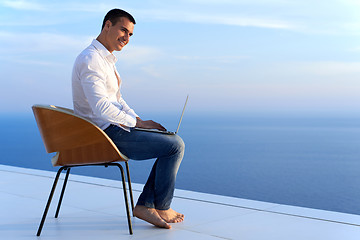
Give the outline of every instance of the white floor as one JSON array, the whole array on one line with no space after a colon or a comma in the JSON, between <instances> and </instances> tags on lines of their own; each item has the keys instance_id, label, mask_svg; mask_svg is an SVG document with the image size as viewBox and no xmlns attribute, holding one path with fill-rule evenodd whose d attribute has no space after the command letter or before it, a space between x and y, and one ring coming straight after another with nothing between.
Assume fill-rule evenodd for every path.
<instances>
[{"instance_id":1,"label":"white floor","mask_svg":"<svg viewBox=\"0 0 360 240\"><path fill-rule=\"evenodd\" d=\"M360 216L312 209L288 206L228 197L180 190L176 190L175 196L172 207L187 216L183 223L172 224L173 228L169 230L156 228L141 220L132 217L134 233L131 237L128 232L121 182L111 180L74 175L70 175L69 181L59 218L54 218L55 209L61 184L57 188L56 193L42 232L41 237L36 237L36 232L48 197L55 173L51 172L0 165L0 239L8 240L29 239L43 239L60 240L73 239L79 240L104 239L140 239L157 240L161 239L186 240L194 239L199 240L225 239L258 240L262 239L291 240L305 239L310 240L343 240L360 239ZM140 184L134 184L134 195L136 200L142 187Z\"/></svg>"}]
</instances>

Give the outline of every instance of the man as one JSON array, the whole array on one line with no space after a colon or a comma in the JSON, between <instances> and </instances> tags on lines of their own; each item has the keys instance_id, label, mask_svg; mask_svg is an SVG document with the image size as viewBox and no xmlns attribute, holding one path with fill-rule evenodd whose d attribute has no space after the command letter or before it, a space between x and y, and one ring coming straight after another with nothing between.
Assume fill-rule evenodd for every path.
<instances>
[{"instance_id":1,"label":"man","mask_svg":"<svg viewBox=\"0 0 360 240\"><path fill-rule=\"evenodd\" d=\"M115 67L116 58L112 53L116 51L121 51L124 46L128 44L134 30L135 20L129 13L119 9L113 9L108 12L104 18L101 33L77 58L74 65L72 77L73 101L75 113L90 120L100 127L110 137L121 152L131 159L138 160L157 158L134 210L134 215L156 226L171 229L170 223L182 222L184 218L183 214L178 213L170 208L174 190L176 175L184 153L184 144L180 136L134 130L134 127L165 130L162 125L151 120L143 121L126 103L120 94L121 79Z\"/></svg>"}]
</instances>

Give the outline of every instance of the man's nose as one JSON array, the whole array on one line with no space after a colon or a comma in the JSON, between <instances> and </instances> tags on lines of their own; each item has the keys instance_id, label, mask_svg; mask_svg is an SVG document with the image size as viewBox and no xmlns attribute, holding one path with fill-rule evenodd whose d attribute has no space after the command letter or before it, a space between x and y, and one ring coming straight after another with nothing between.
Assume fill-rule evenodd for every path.
<instances>
[{"instance_id":1,"label":"man's nose","mask_svg":"<svg viewBox=\"0 0 360 240\"><path fill-rule=\"evenodd\" d=\"M127 42L129 41L130 37L130 35L129 34L125 34L124 37Z\"/></svg>"}]
</instances>

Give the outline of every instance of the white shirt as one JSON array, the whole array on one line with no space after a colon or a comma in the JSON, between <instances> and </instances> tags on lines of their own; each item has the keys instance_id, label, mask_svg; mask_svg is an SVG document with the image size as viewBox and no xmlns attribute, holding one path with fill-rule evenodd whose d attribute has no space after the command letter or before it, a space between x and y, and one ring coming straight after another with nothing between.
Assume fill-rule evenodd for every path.
<instances>
[{"instance_id":1,"label":"white shirt","mask_svg":"<svg viewBox=\"0 0 360 240\"><path fill-rule=\"evenodd\" d=\"M115 56L111 53L98 41L94 39L91 45L84 50L76 59L74 65L72 75L72 87L74 111L77 114L88 119L104 130L111 124L117 125L128 131L130 127L134 127L138 116L126 103L122 97L120 92L121 80L119 74L116 69L115 64L117 60Z\"/></svg>"}]
</instances>

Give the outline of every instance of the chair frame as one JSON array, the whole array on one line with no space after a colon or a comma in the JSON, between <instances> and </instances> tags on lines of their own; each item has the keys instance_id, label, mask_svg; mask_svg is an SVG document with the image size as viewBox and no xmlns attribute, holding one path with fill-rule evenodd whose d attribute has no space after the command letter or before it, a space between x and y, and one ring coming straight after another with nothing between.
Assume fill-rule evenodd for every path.
<instances>
[{"instance_id":1,"label":"chair frame","mask_svg":"<svg viewBox=\"0 0 360 240\"><path fill-rule=\"evenodd\" d=\"M129 232L132 236L133 232L132 225L130 214L130 210L128 200L128 195L127 195L125 175L124 170L122 166L119 162L103 162L99 163L79 164L72 165L61 165L58 171L54 180L42 218L36 235L40 236L46 217L52 201L53 197L60 175L64 171L66 171L65 180L64 178L62 189L60 194L56 211L55 218L58 218L62 202L67 184L71 168L87 166L102 166L106 167L110 166L114 166L119 168L121 174L121 178L124 197L126 210ZM126 169L131 204L132 214L134 209L134 203L132 191L130 174L128 161L127 157L118 152L124 161ZM71 109L68 109L60 107L39 105L34 105L33 109L38 107L48 109L50 108L56 111L59 111L82 119L92 124L94 124L85 119L74 114ZM48 152L50 152L46 145L45 143ZM110 139L108 140L112 143Z\"/></svg>"},{"instance_id":2,"label":"chair frame","mask_svg":"<svg viewBox=\"0 0 360 240\"><path fill-rule=\"evenodd\" d=\"M120 163L113 162L111 163L90 164L80 165L62 166L57 172L56 176L54 180L45 209L36 235L40 237L42 230L52 199L59 179L59 178L62 171L66 171L66 173L62 188L57 207L55 215L55 218L58 218L63 198L67 184L69 175L70 173L70 169L75 167L92 166L105 166L103 167L113 166L118 167L121 173L122 185L124 195L127 217L129 232L132 236L133 232L128 200L126 187L125 182L125 176L123 168ZM132 213L134 209L134 204L131 183L128 162L125 162L127 174L130 198Z\"/></svg>"}]
</instances>

